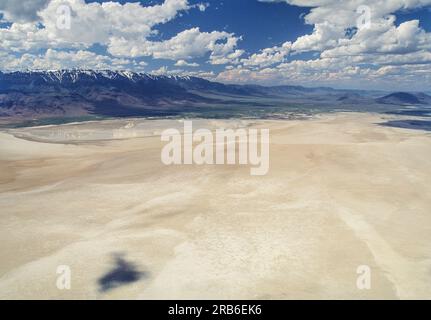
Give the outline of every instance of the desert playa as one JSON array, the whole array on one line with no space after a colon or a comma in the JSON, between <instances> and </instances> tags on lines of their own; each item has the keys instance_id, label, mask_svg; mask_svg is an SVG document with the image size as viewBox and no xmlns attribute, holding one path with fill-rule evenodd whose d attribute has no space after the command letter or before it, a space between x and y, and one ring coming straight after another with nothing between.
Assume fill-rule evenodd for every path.
<instances>
[{"instance_id":1,"label":"desert playa","mask_svg":"<svg viewBox=\"0 0 431 320\"><path fill-rule=\"evenodd\" d=\"M319 114L309 120L195 120L194 127L250 127L270 129L270 165L268 175L251 177L249 167L236 165L191 165L165 166L160 159L161 148L160 133L165 128L183 126L179 120L114 120L32 128L1 130L0 136L0 298L5 299L217 299L394 299L431 298L431 135L428 131L388 127L379 124L404 117L362 113ZM71 289L57 289L57 266L69 266L71 273ZM371 271L371 288L362 290L357 287L357 267L366 265Z\"/></svg>"}]
</instances>

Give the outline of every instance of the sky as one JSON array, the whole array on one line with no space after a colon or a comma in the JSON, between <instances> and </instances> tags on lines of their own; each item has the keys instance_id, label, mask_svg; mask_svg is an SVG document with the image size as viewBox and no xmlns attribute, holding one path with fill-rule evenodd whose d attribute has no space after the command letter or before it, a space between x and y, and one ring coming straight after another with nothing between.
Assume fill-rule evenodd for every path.
<instances>
[{"instance_id":1,"label":"sky","mask_svg":"<svg viewBox=\"0 0 431 320\"><path fill-rule=\"evenodd\" d=\"M45 0L0 0L0 71L73 69L71 68L126 70L159 74L191 75L226 83L276 85L286 84L345 88L429 91L431 83L431 0L159 0L125 1Z\"/></svg>"}]
</instances>

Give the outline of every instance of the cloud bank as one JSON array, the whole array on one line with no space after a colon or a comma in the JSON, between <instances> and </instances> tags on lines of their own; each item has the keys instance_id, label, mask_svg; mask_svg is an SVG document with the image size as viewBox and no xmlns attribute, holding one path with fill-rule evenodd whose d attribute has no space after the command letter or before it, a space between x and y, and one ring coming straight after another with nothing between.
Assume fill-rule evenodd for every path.
<instances>
[{"instance_id":1,"label":"cloud bank","mask_svg":"<svg viewBox=\"0 0 431 320\"><path fill-rule=\"evenodd\" d=\"M431 33L422 28L419 19L397 22L397 13L412 10L424 10L431 5L431 0L260 0L270 6L272 2L285 2L286 5L310 8L309 13L303 17L303 23L312 26L313 31L273 47L263 48L256 52L247 52L240 46L244 37L252 37L252 34L239 35L223 30L202 31L199 25L192 25L168 38L157 40L159 26L173 21L182 15L194 11L201 14L207 14L212 5L204 2L191 4L188 0L166 0L160 4L145 6L136 2L121 4L117 2L87 3L83 0L0 0L0 11L3 23L0 28L0 69L5 70L28 69L93 68L146 70L148 61L172 61L171 65L179 68L172 70L165 66L159 67L156 72L174 72L203 75L218 81L272 84L280 83L325 84L341 83L355 85L383 86L398 83L403 86L420 82L424 86L431 84ZM64 17L65 13L69 13L69 21ZM206 70L193 70L204 66ZM104 49L96 51L95 47Z\"/></svg>"}]
</instances>

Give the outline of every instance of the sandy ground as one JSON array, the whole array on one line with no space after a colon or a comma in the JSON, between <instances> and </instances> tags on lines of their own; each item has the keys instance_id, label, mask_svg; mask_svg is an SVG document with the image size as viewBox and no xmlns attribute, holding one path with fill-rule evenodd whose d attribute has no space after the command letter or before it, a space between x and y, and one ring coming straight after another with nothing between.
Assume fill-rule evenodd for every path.
<instances>
[{"instance_id":1,"label":"sandy ground","mask_svg":"<svg viewBox=\"0 0 431 320\"><path fill-rule=\"evenodd\" d=\"M178 121L129 122L117 121L18 130L0 133L0 298L75 299L169 299L173 298L272 299L392 299L431 298L431 135L423 131L384 127L376 124L384 121L382 116L370 114L331 114L304 121L260 121L252 126L271 129L270 170L266 176L251 176L248 166L217 165L164 166L160 159L162 143L157 135L163 127L182 126ZM70 266L71 273L71 290L59 290L56 285L58 265ZM357 288L357 268L362 265L370 266L372 288L363 290ZM232 121L226 125L236 127L250 124ZM201 122L200 125L217 126L220 122Z\"/></svg>"}]
</instances>

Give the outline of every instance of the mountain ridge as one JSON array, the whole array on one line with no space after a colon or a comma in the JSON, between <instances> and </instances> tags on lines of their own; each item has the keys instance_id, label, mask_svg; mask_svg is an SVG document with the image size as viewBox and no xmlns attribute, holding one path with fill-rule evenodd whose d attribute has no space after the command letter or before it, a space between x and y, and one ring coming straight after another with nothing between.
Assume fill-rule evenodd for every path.
<instances>
[{"instance_id":1,"label":"mountain ridge","mask_svg":"<svg viewBox=\"0 0 431 320\"><path fill-rule=\"evenodd\" d=\"M428 95L424 93L418 92L420 93L400 92L394 92L378 99L378 102L383 103L399 105L400 104L407 104L405 105L414 104L431 104L431 96Z\"/></svg>"},{"instance_id":2,"label":"mountain ridge","mask_svg":"<svg viewBox=\"0 0 431 320\"><path fill-rule=\"evenodd\" d=\"M374 110L383 106L398 104L403 105L409 102L416 104L431 103L431 98L423 93L413 93L385 95L378 91L343 89L336 89L328 87L307 87L292 85L266 86L246 84L228 84L211 81L194 76L156 75L127 71L72 69L73 70L26 71L0 72L0 119L22 120L48 118L62 118L86 116L118 117L139 116L167 116L188 113L199 115L217 112L215 116L255 114L255 110L277 112L281 112L298 109L309 110L319 108L323 111L332 109L365 110Z\"/></svg>"}]
</instances>

